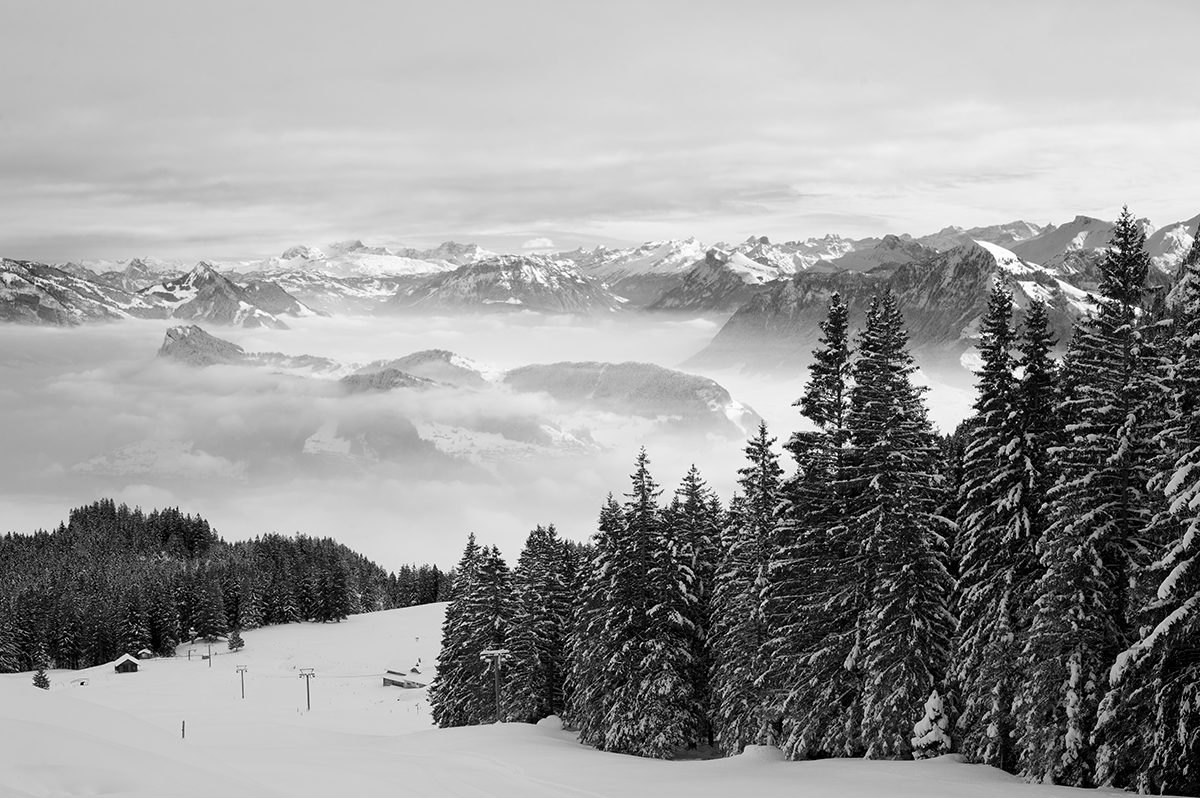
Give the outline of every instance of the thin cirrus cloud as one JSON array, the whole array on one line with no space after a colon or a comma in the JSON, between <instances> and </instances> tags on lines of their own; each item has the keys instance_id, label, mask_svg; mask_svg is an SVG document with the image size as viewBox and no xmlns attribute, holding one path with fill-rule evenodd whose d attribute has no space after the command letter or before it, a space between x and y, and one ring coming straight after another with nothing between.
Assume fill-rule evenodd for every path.
<instances>
[{"instance_id":1,"label":"thin cirrus cloud","mask_svg":"<svg viewBox=\"0 0 1200 798\"><path fill-rule=\"evenodd\" d=\"M1186 169L1200 157L1199 111L1185 100L1198 63L1190 36L1200 22L1200 6L1162 2L1130 8L1118 2L981 4L763 3L735 9L719 3L495 4L465 1L435 4L212 3L200 9L147 2L23 4L7 10L2 43L7 77L0 89L0 247L4 255L58 259L146 254L187 257L261 256L296 242L351 237L433 244L442 235L519 251L530 230L566 230L574 244L687 235L730 240L754 233L790 238L826 233L926 232L948 224L986 224L1021 215L1036 221L1062 220L1080 212L1110 214L1124 202L1163 223L1195 215ZM1144 25L1127 25L1130 13L1143 15Z\"/></svg>"}]
</instances>

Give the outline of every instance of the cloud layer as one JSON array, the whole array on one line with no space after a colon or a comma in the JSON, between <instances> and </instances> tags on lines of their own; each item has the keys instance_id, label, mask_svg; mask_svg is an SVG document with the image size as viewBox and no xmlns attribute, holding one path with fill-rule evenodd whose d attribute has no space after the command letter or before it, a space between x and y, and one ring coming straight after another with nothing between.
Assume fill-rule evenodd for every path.
<instances>
[{"instance_id":1,"label":"cloud layer","mask_svg":"<svg viewBox=\"0 0 1200 798\"><path fill-rule=\"evenodd\" d=\"M334 536L392 569L412 560L453 564L470 530L514 556L534 524L556 523L569 536L583 541L592 533L596 513L607 491L622 492L638 445L648 445L660 480L673 486L693 459L729 494L741 440L652 435L649 422L596 413L567 413L542 395L440 390L347 393L334 382L285 376L238 366L194 368L154 357L166 327L162 322L132 322L70 330L0 324L0 417L5 418L5 441L0 453L0 531L28 531L58 523L70 508L104 495L147 507L173 505L205 515L227 538L243 538L272 531ZM394 357L437 346L501 367L569 359L652 359L671 364L694 352L713 331L710 324L663 322L648 328L585 325L567 319L383 320L313 319L289 331L212 330L250 349L316 353L355 363ZM409 418L456 426L471 424L504 428L551 416L605 431L608 448L588 454L478 467L441 455L415 436ZM377 459L304 454L305 441L324 427L348 439L362 432L382 456Z\"/></svg>"},{"instance_id":2,"label":"cloud layer","mask_svg":"<svg viewBox=\"0 0 1200 798\"><path fill-rule=\"evenodd\" d=\"M79 2L19 5L6 11L5 67L0 103L0 252L46 259L131 256L232 257L278 253L289 244L354 237L385 243L429 244L451 237L516 251L529 239L551 238L561 246L688 235L737 241L754 232L786 239L824 233L929 232L945 224L987 224L1022 215L1035 221L1061 221L1081 212L1112 216L1123 202L1163 223L1195 215L1188 164L1200 159L1200 113L1190 101L1200 7L1180 3L1143 4L1133 25L1128 5L1114 2L985 5L946 3L758 4L749 10L716 3L495 4L474 0L441 4L209 3L203 15L184 5L138 2L99 5Z\"/></svg>"}]
</instances>

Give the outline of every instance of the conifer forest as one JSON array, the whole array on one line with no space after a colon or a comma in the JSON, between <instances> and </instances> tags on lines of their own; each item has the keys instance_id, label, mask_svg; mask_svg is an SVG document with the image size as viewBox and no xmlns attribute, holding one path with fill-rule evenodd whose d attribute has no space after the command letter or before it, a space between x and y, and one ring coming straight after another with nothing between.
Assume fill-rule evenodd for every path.
<instances>
[{"instance_id":1,"label":"conifer forest","mask_svg":"<svg viewBox=\"0 0 1200 798\"><path fill-rule=\"evenodd\" d=\"M694 467L672 492L654 480L648 451L637 453L629 486L603 501L590 545L567 544L552 526L534 528L514 569L472 534L455 572L436 681L430 689L435 721L443 727L560 715L587 746L646 757L671 758L691 749L733 755L748 745L777 745L790 758L921 758L952 752L1038 782L1200 796L1200 530L1200 243L1193 245L1169 291L1145 288L1149 259L1142 230L1126 209L1103 261L1098 307L1077 324L1069 341L1054 341L1043 304L1017 308L1009 291L997 283L981 323L975 413L949 436L938 436L929 421L902 317L890 293L877 295L860 330L851 330L846 305L834 293L803 396L794 403L811 427L781 442L791 461L782 463L765 423L746 444L735 497L722 503ZM500 705L485 650L504 650Z\"/></svg>"},{"instance_id":2,"label":"conifer forest","mask_svg":"<svg viewBox=\"0 0 1200 798\"><path fill-rule=\"evenodd\" d=\"M451 576L430 565L405 566L392 574L332 539L272 534L233 544L224 542L204 519L172 508L146 512L107 499L70 511L69 520L53 530L26 535L7 533L0 540L0 672L91 667L147 648L156 655L173 656L177 645L186 641L227 639L234 648L242 630L297 621L337 622L351 614L445 600Z\"/></svg>"}]
</instances>

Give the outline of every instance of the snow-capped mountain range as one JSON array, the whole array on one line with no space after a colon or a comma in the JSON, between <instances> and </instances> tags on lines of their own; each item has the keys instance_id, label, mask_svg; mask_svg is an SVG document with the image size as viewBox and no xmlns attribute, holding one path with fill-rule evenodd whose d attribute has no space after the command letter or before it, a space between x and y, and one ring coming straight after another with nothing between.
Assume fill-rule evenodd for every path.
<instances>
[{"instance_id":1,"label":"snow-capped mountain range","mask_svg":"<svg viewBox=\"0 0 1200 798\"><path fill-rule=\"evenodd\" d=\"M526 312L612 317L641 311L729 317L726 325L695 362L731 364L770 360L776 345L805 353L830 291L864 297L886 283L897 291L917 344L949 353L971 340L992 276L998 274L1015 288L1019 304L1034 296L1051 300L1060 313L1062 330L1089 305L1087 294L1099 286L1099 263L1114 223L1082 215L1059 226L1020 221L968 229L952 226L919 238L903 234L854 240L834 235L780 243L753 236L740 243L708 246L693 238L652 242L625 248L600 247L547 254L497 255L473 244L445 243L433 249L373 247L356 240L318 246L295 245L273 259L237 263L200 263L189 270L177 261L141 258L120 262L91 261L54 265L0 260L0 319L63 325L118 318L174 318L219 325L286 327L281 318L321 314L438 314ZM1197 234L1200 216L1158 228L1143 219L1154 269L1152 284L1166 285Z\"/></svg>"}]
</instances>

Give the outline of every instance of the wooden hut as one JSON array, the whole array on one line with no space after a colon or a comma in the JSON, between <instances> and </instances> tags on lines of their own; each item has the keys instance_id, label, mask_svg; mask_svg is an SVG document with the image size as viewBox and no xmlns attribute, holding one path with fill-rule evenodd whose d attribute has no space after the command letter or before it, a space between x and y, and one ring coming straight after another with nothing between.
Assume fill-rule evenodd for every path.
<instances>
[{"instance_id":1,"label":"wooden hut","mask_svg":"<svg viewBox=\"0 0 1200 798\"><path fill-rule=\"evenodd\" d=\"M114 668L116 673L134 673L139 671L139 663L136 658L128 654L124 654L114 662Z\"/></svg>"},{"instance_id":2,"label":"wooden hut","mask_svg":"<svg viewBox=\"0 0 1200 798\"><path fill-rule=\"evenodd\" d=\"M383 686L396 686L408 689L418 689L426 686L423 682L417 681L410 677L410 673L419 673L419 669L413 668L408 671L400 661L394 661L388 666L383 678Z\"/></svg>"}]
</instances>

